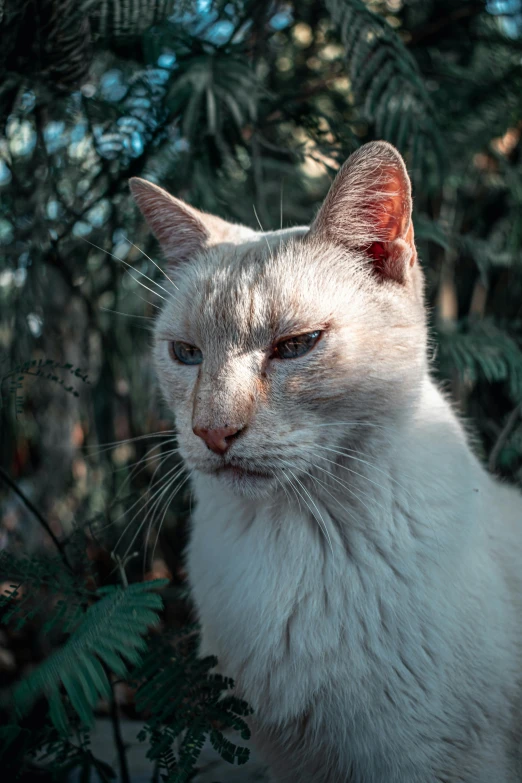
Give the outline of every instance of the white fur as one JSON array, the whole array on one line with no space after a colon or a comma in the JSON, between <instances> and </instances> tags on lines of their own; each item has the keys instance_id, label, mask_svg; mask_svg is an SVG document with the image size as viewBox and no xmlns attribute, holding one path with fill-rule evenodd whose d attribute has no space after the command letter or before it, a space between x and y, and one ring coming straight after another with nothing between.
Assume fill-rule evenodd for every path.
<instances>
[{"instance_id":1,"label":"white fur","mask_svg":"<svg viewBox=\"0 0 522 783\"><path fill-rule=\"evenodd\" d=\"M376 466L381 473L356 463L354 468L382 484L351 517L351 498L338 494L346 514L327 496L321 499L320 510L325 521L331 512L351 529L348 552L329 524L333 553L325 545L310 514L278 496L271 502L240 499L213 479L198 477L195 482L197 504L188 561L190 578L203 629L203 653L218 654L222 670L236 678L239 691L256 709L255 724L262 735L267 734L268 758L273 742L277 781L345 781L352 764L356 783L427 783L433 781L504 783L522 780L521 759L509 758L520 745L522 713L520 682L522 669L520 499L514 491L493 482L471 455L456 417L427 378L415 420L390 434L391 445L385 445ZM278 747L277 735L292 747L299 718L310 714L304 748L288 755Z\"/></svg>"},{"instance_id":2,"label":"white fur","mask_svg":"<svg viewBox=\"0 0 522 783\"><path fill-rule=\"evenodd\" d=\"M175 413L181 451L191 472L197 501L187 562L191 586L202 627L202 654L217 654L220 670L235 679L237 692L252 704L254 738L279 783L521 783L522 774L522 503L519 493L493 479L474 457L460 422L429 376L421 273L414 252L405 169L401 162L386 187L386 173L398 155L387 145L373 145L347 164L340 176L358 184L357 165L370 189L369 172L378 171L377 191L386 197L385 211L355 212L354 237L367 213L383 219L376 237L385 243L393 263L376 277L363 247L348 244L351 189L337 183L311 231L242 236L237 242L213 242L194 259L171 270L178 288L158 321L155 360L164 395ZM309 332L324 329L324 336L310 353L298 360L271 360L270 346L285 335ZM209 452L192 427L227 427L244 428L224 457ZM205 359L198 368L175 364L168 356L168 341L177 339L199 346ZM273 476L263 479L213 474L225 462ZM335 215L343 215L342 234L336 235ZM347 218L335 194L348 200ZM169 213L162 210L161 225L170 224ZM380 165L366 165L372 154ZM394 233L382 234L389 223Z\"/></svg>"}]
</instances>

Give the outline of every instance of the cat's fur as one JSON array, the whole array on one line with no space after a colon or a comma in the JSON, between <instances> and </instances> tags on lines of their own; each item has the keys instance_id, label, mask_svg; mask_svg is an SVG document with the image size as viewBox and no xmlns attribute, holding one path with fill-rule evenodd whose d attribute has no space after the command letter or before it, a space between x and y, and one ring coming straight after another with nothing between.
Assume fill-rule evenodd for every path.
<instances>
[{"instance_id":1,"label":"cat's fur","mask_svg":"<svg viewBox=\"0 0 522 783\"><path fill-rule=\"evenodd\" d=\"M339 173L311 229L258 233L206 216L140 179L131 181L132 192L169 259L168 273L176 288L156 323L155 365L165 397L175 414L181 450L191 475L197 501L188 556L189 578L202 626L202 653L217 654L222 671L235 679L238 693L254 707L253 732L277 783L521 783L522 774L522 500L517 491L494 480L480 465L452 408L430 377L422 277L413 240L409 179L399 154L387 143L373 143L355 153ZM316 347L300 359L270 359L270 348L278 338L324 329ZM232 426L243 429L223 457L210 451L192 429ZM183 366L169 358L168 340L181 340L200 347L205 358L200 366ZM214 474L224 462L271 474L272 478Z\"/></svg>"}]
</instances>

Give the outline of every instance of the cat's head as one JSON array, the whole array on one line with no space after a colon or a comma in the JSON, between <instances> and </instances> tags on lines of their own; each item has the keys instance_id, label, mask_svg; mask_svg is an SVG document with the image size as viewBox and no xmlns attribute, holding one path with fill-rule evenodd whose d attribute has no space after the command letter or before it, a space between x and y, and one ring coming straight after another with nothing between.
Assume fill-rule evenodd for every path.
<instances>
[{"instance_id":1,"label":"cat's head","mask_svg":"<svg viewBox=\"0 0 522 783\"><path fill-rule=\"evenodd\" d=\"M155 366L165 398L175 415L181 451L190 468L212 475L239 493L255 495L273 492L278 483L313 472L319 480L326 477L333 452L325 450L342 444L359 448L378 435L386 435L415 408L426 369L426 334L422 279L412 234L410 181L400 154L388 143L378 142L362 146L341 168L311 228L301 228L261 233L200 212L144 180L131 179L132 194L164 251L168 278L161 281L170 292L155 327Z\"/></svg>"}]
</instances>

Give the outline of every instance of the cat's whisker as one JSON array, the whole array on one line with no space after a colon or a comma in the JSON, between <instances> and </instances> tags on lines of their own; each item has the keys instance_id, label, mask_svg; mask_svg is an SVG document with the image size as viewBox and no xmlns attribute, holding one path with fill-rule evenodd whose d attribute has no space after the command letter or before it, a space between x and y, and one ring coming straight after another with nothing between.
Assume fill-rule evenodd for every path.
<instances>
[{"instance_id":1,"label":"cat's whisker","mask_svg":"<svg viewBox=\"0 0 522 783\"><path fill-rule=\"evenodd\" d=\"M298 506L300 513L302 512L301 501L300 497L296 491L296 490L291 479L290 479L286 473L286 469L284 467L285 473L287 476L287 482L294 494L297 500ZM285 465L289 463L284 463Z\"/></svg>"},{"instance_id":2,"label":"cat's whisker","mask_svg":"<svg viewBox=\"0 0 522 783\"><path fill-rule=\"evenodd\" d=\"M399 482L384 471L380 470L375 466L370 463L352 456L350 453L349 455L345 455L350 459L354 459L360 462L365 462L373 469L378 470L386 476L393 482L403 490L410 498L415 498L412 494L403 484ZM437 543L441 546L434 526L430 523L430 527L433 533L435 539ZM365 478L372 483L379 487L384 488L380 485L369 478L352 470L351 472L353 472L360 476ZM337 451L327 447L319 446L317 447L330 451ZM345 466L340 465L338 466L347 470L349 469ZM343 456L342 452L336 452ZM353 450L347 449L351 452Z\"/></svg>"},{"instance_id":3,"label":"cat's whisker","mask_svg":"<svg viewBox=\"0 0 522 783\"><path fill-rule=\"evenodd\" d=\"M82 449L95 449L98 450L94 452L90 451L91 454L101 452L121 445L138 441L150 438L164 437L176 433L175 428L170 430L165 430L141 435L107 443L100 444L84 445Z\"/></svg>"},{"instance_id":4,"label":"cat's whisker","mask_svg":"<svg viewBox=\"0 0 522 783\"><path fill-rule=\"evenodd\" d=\"M282 232L283 226L283 189L284 179L281 180L280 202L280 229Z\"/></svg>"},{"instance_id":5,"label":"cat's whisker","mask_svg":"<svg viewBox=\"0 0 522 783\"><path fill-rule=\"evenodd\" d=\"M348 471L373 484L384 491L386 491L386 487L363 473L361 473L335 460L330 460L326 457L322 456L321 458L336 465L342 469ZM363 460L358 460L350 454L347 454L334 448L316 445L317 448L336 454L347 459L351 459L373 467L370 463ZM391 481L393 481L392 477L386 472L381 470L380 472L384 475Z\"/></svg>"},{"instance_id":6,"label":"cat's whisker","mask_svg":"<svg viewBox=\"0 0 522 783\"><path fill-rule=\"evenodd\" d=\"M306 475L310 477L314 481L320 485L321 489L327 493L343 510L349 512L350 516L354 517L353 513L349 511L329 489L327 483L323 480L309 472L306 472Z\"/></svg>"},{"instance_id":7,"label":"cat's whisker","mask_svg":"<svg viewBox=\"0 0 522 783\"><path fill-rule=\"evenodd\" d=\"M361 473L339 462L320 455L318 455L319 459L323 460L338 467L339 468L359 477L369 482L384 491L386 491L386 487ZM369 497L373 500L372 496L366 495Z\"/></svg>"},{"instance_id":8,"label":"cat's whisker","mask_svg":"<svg viewBox=\"0 0 522 783\"><path fill-rule=\"evenodd\" d=\"M369 477L345 466L333 460L330 460L325 457L319 457L319 458L337 466L342 469L346 470L360 477L365 479L379 488L385 490L385 487L369 478ZM382 504L377 502L372 496L360 489L359 490L360 493L371 500L371 502L383 510L387 515L388 511ZM413 497L411 493L402 485L398 482L395 482L411 497ZM370 511L369 507L358 497L358 500ZM435 537L436 539L436 533L434 527L431 526ZM341 482L348 488L349 486L347 482ZM319 469L324 470L324 469L316 465ZM391 476L387 476L393 481L394 481ZM371 462L366 464L371 466ZM380 471L386 475L387 475L384 471ZM327 447L319 447L323 449ZM333 479L333 474L330 474ZM339 481L343 480L337 479Z\"/></svg>"},{"instance_id":9,"label":"cat's whisker","mask_svg":"<svg viewBox=\"0 0 522 783\"><path fill-rule=\"evenodd\" d=\"M325 481L314 475L311 472L304 470L303 473L315 482L320 484L325 492L332 497L332 498L353 520L357 521L356 515L348 508L344 505L327 489L327 485ZM324 471L325 469L313 464L313 467L326 472L329 477L336 479L329 471ZM288 461L281 461L281 464L285 466L293 466ZM352 494L358 499L357 493L352 493ZM341 479L338 483L344 484Z\"/></svg>"},{"instance_id":10,"label":"cat's whisker","mask_svg":"<svg viewBox=\"0 0 522 783\"><path fill-rule=\"evenodd\" d=\"M187 483L191 478L194 472L192 471L184 477L178 484L170 494L167 501L162 517L159 524L155 542L152 552L151 559L154 560L155 554L164 520L167 512L174 498Z\"/></svg>"},{"instance_id":11,"label":"cat's whisker","mask_svg":"<svg viewBox=\"0 0 522 783\"><path fill-rule=\"evenodd\" d=\"M136 292L133 292L137 297L148 305L153 307L156 309L161 311L162 308L153 302L150 301L141 296Z\"/></svg>"},{"instance_id":12,"label":"cat's whisker","mask_svg":"<svg viewBox=\"0 0 522 783\"><path fill-rule=\"evenodd\" d=\"M160 509L163 498L167 495L170 489L173 485L183 473L183 469L177 472L167 483L165 487L161 491L157 499L147 512L143 521L143 525L149 520L147 527L147 531L144 546L144 563L146 563L146 556L150 535L156 514L156 512ZM168 508L169 502L168 498L164 508Z\"/></svg>"},{"instance_id":13,"label":"cat's whisker","mask_svg":"<svg viewBox=\"0 0 522 783\"><path fill-rule=\"evenodd\" d=\"M179 452L179 448L175 448L166 452L150 456L152 457L143 458L137 461L130 466L124 466L127 467L133 467L129 474L125 479L116 496L117 499L120 494L128 484L147 468L147 463L155 459L159 459L159 462L155 470L156 471L167 462L171 455ZM117 469L122 471L123 468ZM152 448L158 448L156 446Z\"/></svg>"},{"instance_id":14,"label":"cat's whisker","mask_svg":"<svg viewBox=\"0 0 522 783\"><path fill-rule=\"evenodd\" d=\"M138 315L134 314L126 313L112 309L103 307L98 308L102 311L127 317L132 318L140 319L154 322L154 319L150 317Z\"/></svg>"},{"instance_id":15,"label":"cat's whisker","mask_svg":"<svg viewBox=\"0 0 522 783\"><path fill-rule=\"evenodd\" d=\"M158 297L164 301L167 301L167 299L143 283L138 279L136 278L127 270L127 272L132 279L137 283L153 294Z\"/></svg>"},{"instance_id":16,"label":"cat's whisker","mask_svg":"<svg viewBox=\"0 0 522 783\"><path fill-rule=\"evenodd\" d=\"M276 480L281 487L285 494L286 498L287 498L290 505L291 505L291 499L287 489L284 482L280 479L276 472L275 474L274 472L274 476Z\"/></svg>"},{"instance_id":17,"label":"cat's whisker","mask_svg":"<svg viewBox=\"0 0 522 783\"><path fill-rule=\"evenodd\" d=\"M344 447L333 448L315 444L315 447L324 450L335 453L341 456L346 456L347 458L366 465L377 472L379 472L402 489L412 498L411 492L400 482L389 474L388 472L381 469L372 463L357 456L353 456L359 453L355 450ZM369 481L372 481L367 477Z\"/></svg>"},{"instance_id":18,"label":"cat's whisker","mask_svg":"<svg viewBox=\"0 0 522 783\"><path fill-rule=\"evenodd\" d=\"M255 216L261 231L264 235L265 232L264 229L262 225L259 217L254 203L253 202L252 206L254 213Z\"/></svg>"},{"instance_id":19,"label":"cat's whisker","mask_svg":"<svg viewBox=\"0 0 522 783\"><path fill-rule=\"evenodd\" d=\"M372 428L376 428L386 430L393 430L393 428L380 424L372 422L365 421L351 420L335 420L337 421L322 423L313 423L307 424L307 428L312 428L333 427L331 426L339 427L340 425L357 426L364 426Z\"/></svg>"},{"instance_id":20,"label":"cat's whisker","mask_svg":"<svg viewBox=\"0 0 522 783\"><path fill-rule=\"evenodd\" d=\"M84 237L82 237L83 240L100 251L105 253L110 257L118 261L128 268L132 270L146 279L151 283L161 289L169 296L171 296L170 292L162 286L144 273L137 269L126 261L116 256L112 253L102 248ZM135 278L128 272L129 276L134 280L152 293L165 301L167 301L163 296L147 286L139 280Z\"/></svg>"},{"instance_id":21,"label":"cat's whisker","mask_svg":"<svg viewBox=\"0 0 522 783\"><path fill-rule=\"evenodd\" d=\"M360 497L347 482L337 477L330 471L316 464L315 463L314 467L324 472L334 481L339 484L357 499L367 510L371 512L371 510L363 501ZM305 471L313 480L318 481L325 486L325 490L351 518L357 521L357 517L347 507L342 505L333 494L326 489L326 483L311 473ZM381 503L377 503L375 499L360 490L358 491L367 497L387 514L389 513L385 507ZM370 530L377 533L381 529L374 526L370 527L368 521L365 521L364 526L365 530ZM431 523L430 526L435 540L440 547L441 545L434 527ZM344 467L335 462L328 460L339 467Z\"/></svg>"},{"instance_id":22,"label":"cat's whisker","mask_svg":"<svg viewBox=\"0 0 522 783\"><path fill-rule=\"evenodd\" d=\"M123 236L122 238L143 254L143 256L153 264L164 276L172 285L174 289L179 291L179 289L176 285L163 269L152 259L138 246L131 242L127 237Z\"/></svg>"},{"instance_id":23,"label":"cat's whisker","mask_svg":"<svg viewBox=\"0 0 522 783\"><path fill-rule=\"evenodd\" d=\"M272 249L269 242L258 215L255 206L255 204L252 204L253 210L257 221L261 230L261 232L266 236L264 236L270 258L273 259L273 256Z\"/></svg>"},{"instance_id":24,"label":"cat's whisker","mask_svg":"<svg viewBox=\"0 0 522 783\"><path fill-rule=\"evenodd\" d=\"M357 523L358 521L355 515L332 494L329 490L325 481L322 480L310 473L306 472L306 474L314 481L322 485L322 490L326 492L346 514L347 512L351 518ZM365 521L364 526L365 533L370 532L379 534L382 529L373 525L369 525L368 521ZM433 531L436 543L440 546L440 541L437 537L434 527L431 526ZM432 562L436 562L441 567L441 561L439 556ZM451 573L447 572L449 577L451 578Z\"/></svg>"},{"instance_id":25,"label":"cat's whisker","mask_svg":"<svg viewBox=\"0 0 522 783\"><path fill-rule=\"evenodd\" d=\"M360 494L356 493L347 481L342 480L337 477L330 471L324 468L319 465L314 465L315 468L324 472L334 481L342 486L360 503L364 506L370 514L374 514L373 513L372 509L361 499ZM386 512L386 509L380 504L376 504Z\"/></svg>"},{"instance_id":26,"label":"cat's whisker","mask_svg":"<svg viewBox=\"0 0 522 783\"><path fill-rule=\"evenodd\" d=\"M155 553L159 539L159 537L166 513L167 510L174 497L189 480L191 477L193 472L189 473L185 479L181 481L181 482L170 495L167 505L159 526L157 535L155 543L152 551L151 560L153 563L154 559Z\"/></svg>"},{"instance_id":27,"label":"cat's whisker","mask_svg":"<svg viewBox=\"0 0 522 783\"><path fill-rule=\"evenodd\" d=\"M327 480L322 479L310 472L304 472L314 481L320 484L325 492L332 497L343 511L359 526L360 520L347 504L343 505L328 488ZM326 470L318 465L314 464L313 468L320 470L325 473L331 479L340 485L343 489L348 491L359 502L367 508L368 508L360 498L358 494L351 489L348 483L334 476L330 471ZM370 525L367 519L364 520L364 529L378 532L379 528Z\"/></svg>"},{"instance_id":28,"label":"cat's whisker","mask_svg":"<svg viewBox=\"0 0 522 783\"><path fill-rule=\"evenodd\" d=\"M324 491L339 505L342 510L350 516L353 520L357 521L355 514L339 501L332 492L328 489L328 486L326 482L318 477L313 475L314 474L305 470L305 474L311 478L314 482L318 483L321 487L322 491Z\"/></svg>"},{"instance_id":29,"label":"cat's whisker","mask_svg":"<svg viewBox=\"0 0 522 783\"><path fill-rule=\"evenodd\" d=\"M149 503L157 498L158 494L163 493L165 490L163 483L171 473L177 470L176 474L172 480L174 480L182 473L184 469L183 467L176 466L168 471L154 486L161 482L162 486L154 492L150 498L140 498L131 508L118 518L118 519L131 511L138 503L142 502L141 506L129 522L125 527L114 547L114 550L116 550L127 531L137 517ZM126 554L129 551L140 532L147 521L148 515L146 514L143 520L139 525L127 549ZM151 507L155 509L155 504Z\"/></svg>"},{"instance_id":30,"label":"cat's whisker","mask_svg":"<svg viewBox=\"0 0 522 783\"><path fill-rule=\"evenodd\" d=\"M165 452L160 451L156 454L151 454L152 451L159 449L163 446L169 444L169 441L165 441L165 442L157 444L151 447L142 458L132 463L128 463L119 468L115 469L115 473L131 468L135 468L135 466L143 465L155 459L161 459L174 453L179 452L179 448L177 447ZM173 438L170 442L176 442Z\"/></svg>"},{"instance_id":31,"label":"cat's whisker","mask_svg":"<svg viewBox=\"0 0 522 783\"><path fill-rule=\"evenodd\" d=\"M286 468L290 474L309 498L319 516L318 518L307 502L307 504L329 544L333 557L333 549L330 536L327 527L326 523L320 511L308 490L290 468ZM303 496L303 499L306 503L306 500Z\"/></svg>"},{"instance_id":32,"label":"cat's whisker","mask_svg":"<svg viewBox=\"0 0 522 783\"><path fill-rule=\"evenodd\" d=\"M138 504L142 504L141 508L144 508L145 506L152 498L148 496L152 489L155 489L161 482L166 480L169 475L171 475L174 470L179 469L179 464L170 469L163 477L159 477L157 481L155 481L155 477L161 467L162 462L155 469L146 492L145 497L142 495L114 521L116 522L123 517L127 516ZM131 523L140 512L140 508L125 527L117 542L118 544ZM156 497L158 489L151 497Z\"/></svg>"}]
</instances>

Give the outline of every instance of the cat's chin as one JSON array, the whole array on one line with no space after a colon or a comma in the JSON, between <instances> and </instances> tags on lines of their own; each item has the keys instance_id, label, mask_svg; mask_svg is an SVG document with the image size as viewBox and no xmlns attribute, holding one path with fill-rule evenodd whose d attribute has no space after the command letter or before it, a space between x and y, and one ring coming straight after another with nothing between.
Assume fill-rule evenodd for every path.
<instances>
[{"instance_id":1,"label":"cat's chin","mask_svg":"<svg viewBox=\"0 0 522 783\"><path fill-rule=\"evenodd\" d=\"M225 465L210 473L224 485L239 495L244 495L252 497L259 497L265 495L270 494L276 481L274 475L270 473L248 469L233 465Z\"/></svg>"}]
</instances>

